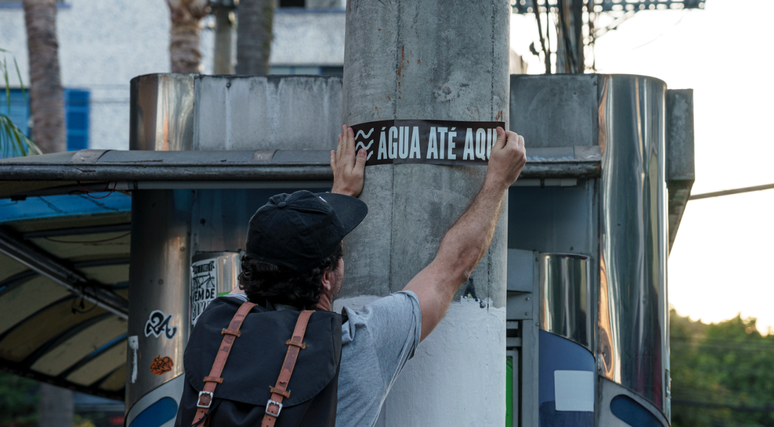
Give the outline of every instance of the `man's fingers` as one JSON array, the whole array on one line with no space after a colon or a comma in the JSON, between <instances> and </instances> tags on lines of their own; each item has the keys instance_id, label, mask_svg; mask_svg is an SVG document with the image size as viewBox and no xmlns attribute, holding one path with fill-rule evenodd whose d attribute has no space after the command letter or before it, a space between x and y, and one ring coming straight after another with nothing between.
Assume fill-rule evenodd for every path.
<instances>
[{"instance_id":1,"label":"man's fingers","mask_svg":"<svg viewBox=\"0 0 774 427\"><path fill-rule=\"evenodd\" d=\"M497 137L496 141L494 145L493 150L497 150L501 149L505 146L506 142L506 133L502 128L498 126L496 129Z\"/></svg>"},{"instance_id":2,"label":"man's fingers","mask_svg":"<svg viewBox=\"0 0 774 427\"><path fill-rule=\"evenodd\" d=\"M349 127L346 125L344 125L342 131L342 149L344 150L344 154L349 154L349 142L350 144L349 135Z\"/></svg>"},{"instance_id":3,"label":"man's fingers","mask_svg":"<svg viewBox=\"0 0 774 427\"><path fill-rule=\"evenodd\" d=\"M345 149L347 153L348 154L355 155L354 131L351 127L347 126L346 133L346 137L347 143Z\"/></svg>"},{"instance_id":4,"label":"man's fingers","mask_svg":"<svg viewBox=\"0 0 774 427\"><path fill-rule=\"evenodd\" d=\"M365 166L365 165L367 158L367 151L363 149L359 149L357 153L356 163L355 168L358 169L362 170Z\"/></svg>"},{"instance_id":5,"label":"man's fingers","mask_svg":"<svg viewBox=\"0 0 774 427\"><path fill-rule=\"evenodd\" d=\"M340 159L343 151L342 148L342 134L339 134L338 137L337 150L336 148L335 156L337 160Z\"/></svg>"},{"instance_id":6,"label":"man's fingers","mask_svg":"<svg viewBox=\"0 0 774 427\"><path fill-rule=\"evenodd\" d=\"M341 141L338 154L338 159L342 161L342 165L348 168L348 171L354 164L354 155L355 157L354 148L354 138L351 134L351 128L344 124L342 127Z\"/></svg>"},{"instance_id":7,"label":"man's fingers","mask_svg":"<svg viewBox=\"0 0 774 427\"><path fill-rule=\"evenodd\" d=\"M336 174L336 151L332 150L331 149L330 156L330 165L333 173Z\"/></svg>"}]
</instances>

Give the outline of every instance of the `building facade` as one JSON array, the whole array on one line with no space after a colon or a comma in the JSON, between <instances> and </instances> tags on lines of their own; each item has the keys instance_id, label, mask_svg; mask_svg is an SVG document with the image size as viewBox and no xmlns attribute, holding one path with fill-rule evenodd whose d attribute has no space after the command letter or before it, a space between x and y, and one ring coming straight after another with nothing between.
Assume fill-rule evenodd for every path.
<instances>
[{"instance_id":1,"label":"building facade","mask_svg":"<svg viewBox=\"0 0 774 427\"><path fill-rule=\"evenodd\" d=\"M170 17L167 3L161 0L57 0L57 32L62 85L64 90L69 150L88 148L101 149L129 149L129 82L135 76L153 73L165 73L170 71L169 48ZM342 75L344 57L345 10L343 0L284 0L279 2L274 21L271 62L271 74ZM26 94L21 90L29 88L29 66L23 6L20 0L0 0L0 48L9 51L5 56L10 65L16 59L22 79L20 83L12 67L9 73L11 96L11 111L7 106L5 90L0 95L0 112L10 116L17 126L29 134L29 109ZM211 74L213 69L214 19L210 16L202 20L202 73ZM233 50L232 63L236 60L236 30L232 29Z\"/></svg>"}]
</instances>

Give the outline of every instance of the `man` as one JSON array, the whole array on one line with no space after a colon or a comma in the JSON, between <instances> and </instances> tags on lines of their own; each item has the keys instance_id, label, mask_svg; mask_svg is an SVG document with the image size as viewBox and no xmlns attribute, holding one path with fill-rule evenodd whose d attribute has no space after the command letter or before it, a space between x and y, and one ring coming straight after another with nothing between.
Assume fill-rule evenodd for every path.
<instances>
[{"instance_id":1,"label":"man","mask_svg":"<svg viewBox=\"0 0 774 427\"><path fill-rule=\"evenodd\" d=\"M466 211L447 232L442 240L435 259L409 282L402 291L380 299L357 310L344 308L345 320L342 326L341 351L336 426L374 426L386 396L398 375L420 342L429 335L443 317L457 289L464 284L489 247L507 189L517 178L526 162L523 137L497 127L497 142L492 149L484 184ZM273 196L268 203L259 209L250 221L239 287L229 296L261 304L270 303L278 309L303 309L330 310L341 288L344 272L342 239L366 216L366 205L355 198L361 193L364 181L365 149L356 153L353 129L344 125L336 151L331 151L331 164L335 182L330 194L315 195L309 192Z\"/></svg>"}]
</instances>

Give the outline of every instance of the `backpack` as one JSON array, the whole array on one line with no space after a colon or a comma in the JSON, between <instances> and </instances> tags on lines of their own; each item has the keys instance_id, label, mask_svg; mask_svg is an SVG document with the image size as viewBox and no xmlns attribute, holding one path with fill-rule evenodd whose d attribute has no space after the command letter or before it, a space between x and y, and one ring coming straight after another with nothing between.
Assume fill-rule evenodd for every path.
<instances>
[{"instance_id":1,"label":"backpack","mask_svg":"<svg viewBox=\"0 0 774 427\"><path fill-rule=\"evenodd\" d=\"M231 297L222 297L213 300L199 318L192 332L184 354L185 385L175 423L175 427L191 427L199 415L197 427L273 426L281 427L324 426L334 427L336 416L338 377L341 355L341 331L342 319L339 314L325 311L277 311L270 307L263 307ZM216 356L224 357L228 360L221 364L222 373L217 371Z\"/></svg>"}]
</instances>

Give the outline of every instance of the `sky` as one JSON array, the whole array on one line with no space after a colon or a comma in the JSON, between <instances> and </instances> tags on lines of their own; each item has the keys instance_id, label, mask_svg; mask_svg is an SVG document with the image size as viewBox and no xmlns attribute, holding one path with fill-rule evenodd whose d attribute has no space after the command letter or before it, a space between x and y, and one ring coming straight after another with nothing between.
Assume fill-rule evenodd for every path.
<instances>
[{"instance_id":1,"label":"sky","mask_svg":"<svg viewBox=\"0 0 774 427\"><path fill-rule=\"evenodd\" d=\"M707 0L704 10L639 12L612 31L597 39L595 51L597 72L608 74L636 74L652 76L664 80L670 89L694 89L695 155L696 178L692 194L774 183L774 134L770 126L774 121L773 47L767 44L773 40L771 16L774 16L774 0ZM690 201L684 214L668 263L669 303L682 315L708 323L717 322L738 316L758 318L758 330L765 334L774 325L774 205L774 189L737 195ZM541 60L529 53L528 45L537 35L533 17L515 16L511 24L511 46L528 61L530 73L542 73Z\"/></svg>"}]
</instances>

